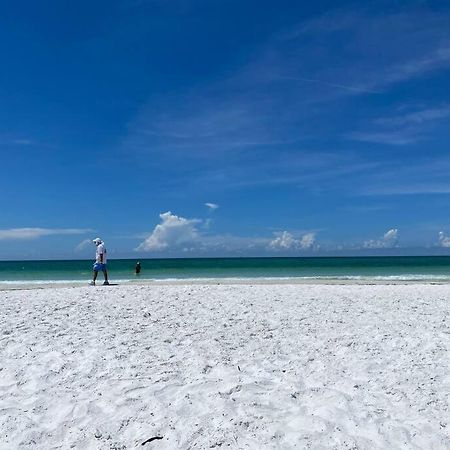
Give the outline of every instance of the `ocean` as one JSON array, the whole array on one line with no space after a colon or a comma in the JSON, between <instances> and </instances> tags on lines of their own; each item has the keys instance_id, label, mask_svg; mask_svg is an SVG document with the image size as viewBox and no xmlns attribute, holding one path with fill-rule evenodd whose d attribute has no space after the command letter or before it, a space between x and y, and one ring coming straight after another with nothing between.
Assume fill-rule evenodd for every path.
<instances>
[{"instance_id":1,"label":"ocean","mask_svg":"<svg viewBox=\"0 0 450 450\"><path fill-rule=\"evenodd\" d=\"M137 260L121 259L109 259L108 266L110 280L117 283L140 280L234 278L289 278L343 280L397 280L450 281L450 256L426 256L410 257L306 257L284 258L214 258L170 259L141 259L142 272L139 276L135 276L134 269ZM83 283L91 280L92 260L66 260L64 261L0 261L0 286L11 284L67 283ZM100 281L103 276L99 273Z\"/></svg>"}]
</instances>

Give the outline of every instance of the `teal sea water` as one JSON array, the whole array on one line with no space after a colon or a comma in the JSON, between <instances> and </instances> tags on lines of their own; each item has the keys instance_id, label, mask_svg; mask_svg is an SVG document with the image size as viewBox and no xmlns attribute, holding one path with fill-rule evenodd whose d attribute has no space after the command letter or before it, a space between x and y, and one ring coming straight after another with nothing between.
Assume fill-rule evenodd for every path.
<instances>
[{"instance_id":1,"label":"teal sea water","mask_svg":"<svg viewBox=\"0 0 450 450\"><path fill-rule=\"evenodd\" d=\"M294 258L206 258L184 259L154 259L140 260L143 269L139 277L134 274L135 260L109 260L108 267L111 280L119 282L141 279L192 279L215 278L278 278L333 279L438 280L450 282L450 256L422 256L420 257L346 257ZM91 279L92 261L84 260L66 261L0 261L0 285L30 283L41 283L84 282Z\"/></svg>"}]
</instances>

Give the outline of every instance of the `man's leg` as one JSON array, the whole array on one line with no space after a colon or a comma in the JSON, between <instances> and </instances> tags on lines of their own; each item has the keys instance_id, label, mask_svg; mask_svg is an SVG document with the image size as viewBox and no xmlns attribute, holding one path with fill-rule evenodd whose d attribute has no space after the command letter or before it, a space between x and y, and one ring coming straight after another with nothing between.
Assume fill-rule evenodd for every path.
<instances>
[{"instance_id":1,"label":"man's leg","mask_svg":"<svg viewBox=\"0 0 450 450\"><path fill-rule=\"evenodd\" d=\"M108 274L106 268L105 268L103 272L104 276L105 282L108 282Z\"/></svg>"},{"instance_id":2,"label":"man's leg","mask_svg":"<svg viewBox=\"0 0 450 450\"><path fill-rule=\"evenodd\" d=\"M98 271L95 271L94 269L93 274L93 282L95 283L96 280L98 275Z\"/></svg>"}]
</instances>

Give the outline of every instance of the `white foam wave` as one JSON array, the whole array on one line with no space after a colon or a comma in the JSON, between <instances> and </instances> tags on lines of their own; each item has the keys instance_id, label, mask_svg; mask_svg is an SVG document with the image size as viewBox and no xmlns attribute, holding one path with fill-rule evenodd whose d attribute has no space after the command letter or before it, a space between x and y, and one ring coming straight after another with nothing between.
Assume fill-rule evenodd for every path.
<instances>
[{"instance_id":1,"label":"white foam wave","mask_svg":"<svg viewBox=\"0 0 450 450\"><path fill-rule=\"evenodd\" d=\"M110 281L115 284L132 283L160 282L162 281L169 282L196 282L221 281L225 282L260 281L267 281L271 282L278 281L304 281L308 280L327 281L405 281L443 282L450 281L450 275L414 274L401 274L399 275L382 275L372 276L360 275L326 276L321 275L313 276L301 276L269 277L265 276L257 277L194 277L196 278L186 277L148 278L114 279ZM9 287L62 285L81 286L89 284L89 280L74 280L69 279L61 280L40 279L38 280L0 280L0 286ZM104 280L100 280L97 284L101 284Z\"/></svg>"}]
</instances>

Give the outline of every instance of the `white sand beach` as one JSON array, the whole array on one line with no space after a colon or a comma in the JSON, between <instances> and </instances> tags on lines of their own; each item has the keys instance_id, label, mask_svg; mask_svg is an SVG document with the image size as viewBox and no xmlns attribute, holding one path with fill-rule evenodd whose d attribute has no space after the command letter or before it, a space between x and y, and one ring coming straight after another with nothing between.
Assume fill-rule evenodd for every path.
<instances>
[{"instance_id":1,"label":"white sand beach","mask_svg":"<svg viewBox=\"0 0 450 450\"><path fill-rule=\"evenodd\" d=\"M450 285L366 285L248 284L230 285L153 285L80 287L7 291L0 292L0 449L197 449L220 448L253 449L450 449Z\"/></svg>"}]
</instances>

